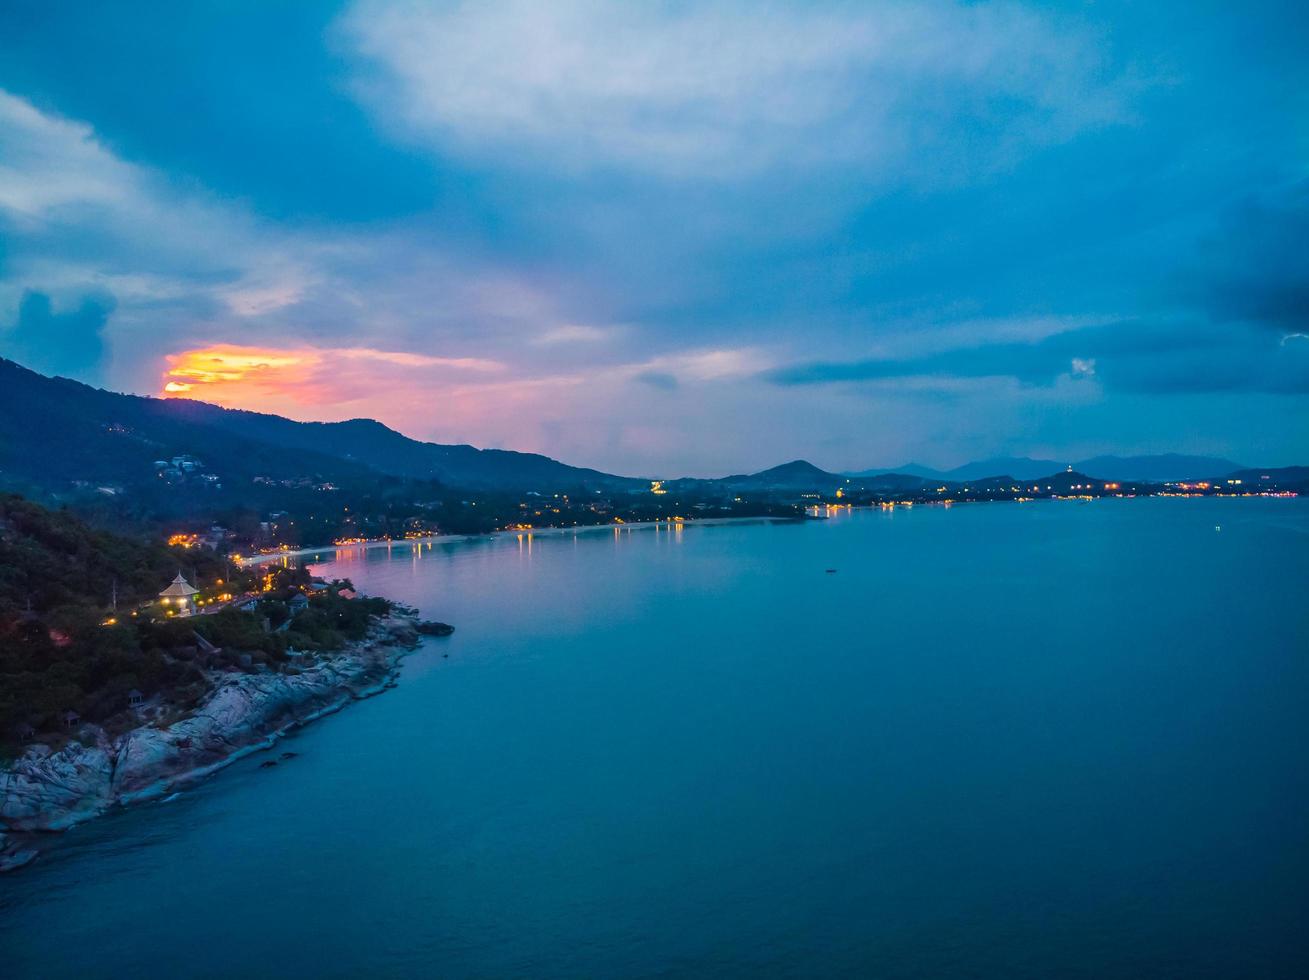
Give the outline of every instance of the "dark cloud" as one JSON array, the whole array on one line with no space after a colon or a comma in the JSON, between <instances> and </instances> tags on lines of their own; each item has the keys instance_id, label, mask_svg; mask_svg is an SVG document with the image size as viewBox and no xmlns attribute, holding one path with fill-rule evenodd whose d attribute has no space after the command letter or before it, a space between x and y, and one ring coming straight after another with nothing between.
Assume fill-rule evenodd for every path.
<instances>
[{"instance_id":1,"label":"dark cloud","mask_svg":"<svg viewBox=\"0 0 1309 980\"><path fill-rule=\"evenodd\" d=\"M899 378L939 378L943 379L1005 377L1030 385L1050 385L1060 378L1096 379L1108 390L1150 394L1240 392L1309 394L1309 343L1294 337L1283 340L1257 328L1223 325L1114 323L1064 332L1033 343L1007 343L961 348L924 356L841 362L813 362L776 369L765 376L775 384L789 386L847 382L870 382Z\"/></svg>"},{"instance_id":2,"label":"dark cloud","mask_svg":"<svg viewBox=\"0 0 1309 980\"><path fill-rule=\"evenodd\" d=\"M1217 320L1244 320L1264 324L1281 331L1302 332L1309 329L1309 181L1305 181L1245 200L1224 216L1219 234L1206 241L1202 249L1202 265L1192 280L1201 284L1201 297Z\"/></svg>"},{"instance_id":3,"label":"dark cloud","mask_svg":"<svg viewBox=\"0 0 1309 980\"><path fill-rule=\"evenodd\" d=\"M23 293L15 325L0 334L0 348L6 356L38 371L94 379L98 377L105 353L103 331L116 304L112 296L101 294L85 296L77 308L64 312L56 312L48 295L33 290Z\"/></svg>"}]
</instances>

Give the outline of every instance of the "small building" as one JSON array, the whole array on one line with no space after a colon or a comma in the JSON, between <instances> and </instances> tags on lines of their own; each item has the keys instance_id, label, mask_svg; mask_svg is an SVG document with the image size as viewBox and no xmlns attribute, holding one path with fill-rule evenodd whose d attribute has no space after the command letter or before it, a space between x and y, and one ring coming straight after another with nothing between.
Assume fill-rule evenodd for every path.
<instances>
[{"instance_id":1,"label":"small building","mask_svg":"<svg viewBox=\"0 0 1309 980\"><path fill-rule=\"evenodd\" d=\"M353 589L347 588L343 588L338 591L337 595L341 598L351 600L357 598L357 594Z\"/></svg>"},{"instance_id":2,"label":"small building","mask_svg":"<svg viewBox=\"0 0 1309 980\"><path fill-rule=\"evenodd\" d=\"M180 571L173 582L159 594L161 604L177 616L188 616L193 615L196 609L195 598L199 591L187 582Z\"/></svg>"},{"instance_id":3,"label":"small building","mask_svg":"<svg viewBox=\"0 0 1309 980\"><path fill-rule=\"evenodd\" d=\"M134 688L128 692L127 696L129 707L134 708L141 706L145 699L144 694L139 690Z\"/></svg>"},{"instance_id":4,"label":"small building","mask_svg":"<svg viewBox=\"0 0 1309 980\"><path fill-rule=\"evenodd\" d=\"M309 607L309 598L302 593L297 593L287 603L288 607L293 614L303 611Z\"/></svg>"},{"instance_id":5,"label":"small building","mask_svg":"<svg viewBox=\"0 0 1309 980\"><path fill-rule=\"evenodd\" d=\"M37 733L35 728L29 723L25 722L21 722L11 728L13 736L20 744L28 744L34 739Z\"/></svg>"},{"instance_id":6,"label":"small building","mask_svg":"<svg viewBox=\"0 0 1309 980\"><path fill-rule=\"evenodd\" d=\"M81 720L80 716L77 712L70 710L63 714L62 719L66 728L71 729L75 728L80 724Z\"/></svg>"}]
</instances>

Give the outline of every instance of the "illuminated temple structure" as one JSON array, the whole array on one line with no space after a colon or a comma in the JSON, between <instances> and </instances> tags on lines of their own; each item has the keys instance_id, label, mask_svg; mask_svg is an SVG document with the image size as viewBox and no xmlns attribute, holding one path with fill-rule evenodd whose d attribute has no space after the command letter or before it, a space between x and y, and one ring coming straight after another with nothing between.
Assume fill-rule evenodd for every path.
<instances>
[{"instance_id":1,"label":"illuminated temple structure","mask_svg":"<svg viewBox=\"0 0 1309 980\"><path fill-rule=\"evenodd\" d=\"M172 583L159 594L160 601L168 610L172 614L179 616L189 616L194 614L196 610L195 597L199 591L187 582L180 571Z\"/></svg>"}]
</instances>

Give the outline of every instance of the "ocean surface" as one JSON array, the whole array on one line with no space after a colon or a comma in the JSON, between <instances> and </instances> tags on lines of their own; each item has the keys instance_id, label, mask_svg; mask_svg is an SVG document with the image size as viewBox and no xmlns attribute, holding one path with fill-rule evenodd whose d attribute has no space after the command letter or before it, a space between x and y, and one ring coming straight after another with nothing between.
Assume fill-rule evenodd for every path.
<instances>
[{"instance_id":1,"label":"ocean surface","mask_svg":"<svg viewBox=\"0 0 1309 980\"><path fill-rule=\"evenodd\" d=\"M457 625L452 639L430 641L406 661L399 687L318 722L171 800L117 813L72 831L30 868L0 878L0 977L584 977L765 976L992 977L1304 977L1309 964L1309 501L1144 499L1127 501L1006 503L842 513L827 521L528 536L341 553L318 569ZM300 756L260 770L285 749Z\"/></svg>"}]
</instances>

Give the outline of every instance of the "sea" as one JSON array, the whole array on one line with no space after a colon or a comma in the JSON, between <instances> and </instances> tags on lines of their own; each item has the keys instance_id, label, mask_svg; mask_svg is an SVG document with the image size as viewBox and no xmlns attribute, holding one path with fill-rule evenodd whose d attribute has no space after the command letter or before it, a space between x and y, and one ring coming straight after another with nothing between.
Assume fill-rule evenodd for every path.
<instances>
[{"instance_id":1,"label":"sea","mask_svg":"<svg viewBox=\"0 0 1309 980\"><path fill-rule=\"evenodd\" d=\"M517 534L324 553L314 568L457 626L450 639L430 638L405 661L397 687L319 721L168 800L116 812L66 833L33 865L0 878L0 976L19 978L175 977L588 978L667 977L1306 977L1309 963L1309 501L1151 498L837 510L828 519Z\"/></svg>"}]
</instances>

